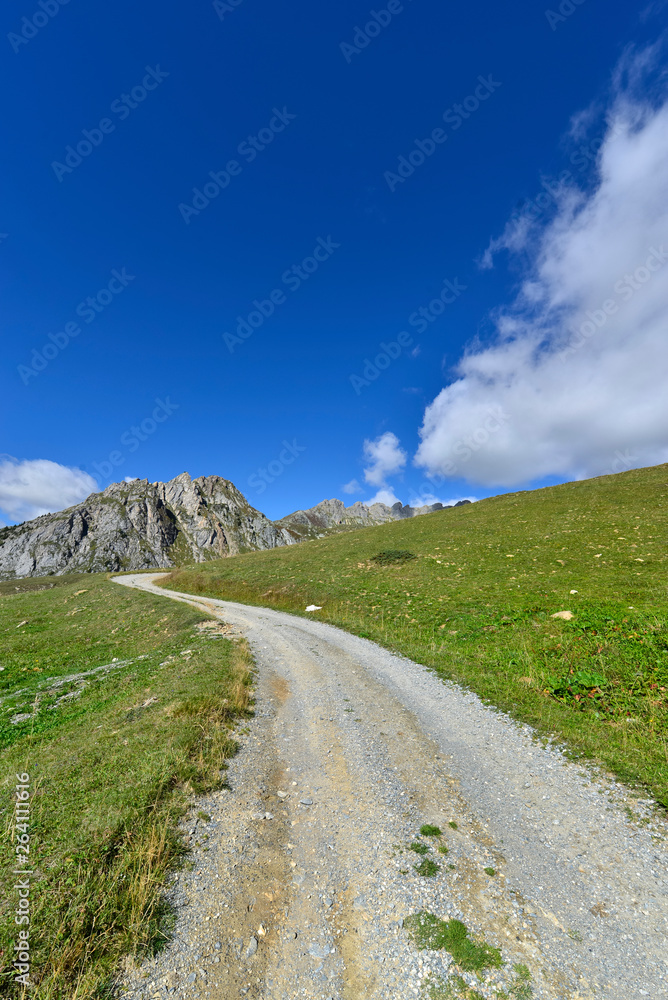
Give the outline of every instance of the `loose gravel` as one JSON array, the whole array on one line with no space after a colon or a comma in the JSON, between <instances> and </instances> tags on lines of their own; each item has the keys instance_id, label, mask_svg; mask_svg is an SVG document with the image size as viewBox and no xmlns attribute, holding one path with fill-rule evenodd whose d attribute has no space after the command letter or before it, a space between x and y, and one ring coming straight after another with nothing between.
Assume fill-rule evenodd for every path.
<instances>
[{"instance_id":1,"label":"loose gravel","mask_svg":"<svg viewBox=\"0 0 668 1000\"><path fill-rule=\"evenodd\" d=\"M157 958L124 970L120 987L125 998L317 998L321 1000L393 1000L428 996L427 984L457 975L488 1000L512 988L518 963L529 968L535 1000L668 998L666 822L656 807L608 777L572 763L558 747L542 745L530 729L483 705L476 696L440 679L424 667L326 624L270 610L174 593L154 587L152 575L117 577L116 582L189 602L247 636L257 663L255 716L239 737L241 748L226 772L227 788L197 801L183 826L191 848L190 868L173 876L166 895L177 914L173 937ZM447 951L418 950L403 925L408 916L422 910L464 922L472 937L500 949L505 965L478 975L458 969ZM422 877L414 869L426 857L440 865L435 877ZM440 827L441 837L420 835L423 823ZM411 842L429 847L425 856L410 849Z\"/></svg>"}]
</instances>

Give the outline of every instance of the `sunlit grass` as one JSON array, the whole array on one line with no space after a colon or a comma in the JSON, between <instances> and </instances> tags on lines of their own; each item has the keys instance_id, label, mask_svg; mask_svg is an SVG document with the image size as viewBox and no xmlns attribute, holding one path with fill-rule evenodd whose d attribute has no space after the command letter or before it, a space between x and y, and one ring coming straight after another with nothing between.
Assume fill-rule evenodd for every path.
<instances>
[{"instance_id":1,"label":"sunlit grass","mask_svg":"<svg viewBox=\"0 0 668 1000\"><path fill-rule=\"evenodd\" d=\"M61 578L52 590L18 592L6 585L0 601L0 635L4 636L0 679L0 737L3 741L0 807L4 829L11 835L15 773L28 772L31 781L30 864L35 873L31 885L31 978L36 985L24 995L46 1000L77 1000L102 995L123 955L151 953L165 941L171 917L160 896L166 873L177 864L184 851L176 826L192 795L222 786L226 759L235 751L231 723L251 710L251 657L245 644L207 638L193 629L203 616L187 606L111 584L101 575L70 581ZM10 843L1 860L4 891L0 903L0 945L3 955L0 995L21 996L8 969L16 936ZM11 721L18 715L29 716L17 724Z\"/></svg>"},{"instance_id":2,"label":"sunlit grass","mask_svg":"<svg viewBox=\"0 0 668 1000\"><path fill-rule=\"evenodd\" d=\"M286 548L254 553L175 571L169 584L176 589L265 605L299 614L310 604L323 606L315 617L367 637L434 668L440 675L466 685L493 704L532 724L540 733L566 741L573 750L603 762L626 781L644 783L664 804L668 804L668 656L666 560L668 467L660 466L623 474L489 499L472 505L336 535ZM415 554L400 562L386 561L388 551ZM551 617L561 611L573 612L570 620Z\"/></svg>"}]
</instances>

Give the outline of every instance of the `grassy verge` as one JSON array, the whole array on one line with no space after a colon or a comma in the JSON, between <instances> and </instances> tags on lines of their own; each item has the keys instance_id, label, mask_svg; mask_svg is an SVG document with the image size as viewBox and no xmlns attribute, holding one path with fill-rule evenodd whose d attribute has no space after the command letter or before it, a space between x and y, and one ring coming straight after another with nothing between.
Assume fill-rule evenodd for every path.
<instances>
[{"instance_id":1,"label":"grassy verge","mask_svg":"<svg viewBox=\"0 0 668 1000\"><path fill-rule=\"evenodd\" d=\"M160 898L164 876L184 853L176 827L191 795L222 786L224 762L235 750L231 729L235 719L249 713L251 705L251 659L245 644L210 638L210 631L195 628L204 617L189 607L112 584L102 575L52 578L52 589L39 589L34 581L4 583L0 600L0 634L3 640L0 661L0 807L6 836L1 862L4 891L0 905L1 996L22 996L11 969L17 932L14 920L17 898L15 868L14 792L17 774L30 774L30 943L32 984L24 995L46 1000L75 1000L106 996L121 957L158 949L169 932L170 916Z\"/></svg>"},{"instance_id":2,"label":"grassy verge","mask_svg":"<svg viewBox=\"0 0 668 1000\"><path fill-rule=\"evenodd\" d=\"M301 614L309 603L323 606L317 616L433 667L440 675L468 686L486 700L536 727L539 732L565 740L575 751L604 763L626 781L643 784L668 807L668 598L666 578L668 467L664 465L608 477L489 499L476 504L303 543L298 546L249 554L173 572L169 585L176 589L265 605ZM551 616L566 611L571 619Z\"/></svg>"}]
</instances>

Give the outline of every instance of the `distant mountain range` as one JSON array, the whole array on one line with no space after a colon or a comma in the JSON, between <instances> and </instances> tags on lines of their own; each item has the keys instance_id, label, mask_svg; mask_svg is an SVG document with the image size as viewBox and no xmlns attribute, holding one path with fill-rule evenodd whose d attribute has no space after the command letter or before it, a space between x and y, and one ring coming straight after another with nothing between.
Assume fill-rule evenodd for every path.
<instances>
[{"instance_id":1,"label":"distant mountain range","mask_svg":"<svg viewBox=\"0 0 668 1000\"><path fill-rule=\"evenodd\" d=\"M413 508L398 502L391 507L381 503L376 503L368 506L358 501L347 508L341 500L334 499L323 501L310 509L296 511L275 523L286 528L300 540L313 537L319 537L334 531L379 524L429 513L446 508L440 503ZM459 506L471 502L464 499L453 506Z\"/></svg>"},{"instance_id":2,"label":"distant mountain range","mask_svg":"<svg viewBox=\"0 0 668 1000\"><path fill-rule=\"evenodd\" d=\"M442 509L442 504L413 508L396 503L392 508L381 503L368 506L358 502L347 508L341 500L326 500L308 510L299 510L274 523L253 507L232 483L215 475L193 479L185 472L167 483L150 483L144 480L116 483L65 511L43 515L30 521L0 529L0 579L63 574L69 572L97 572L164 568L225 557L246 551L275 548L330 533L415 516Z\"/></svg>"}]
</instances>

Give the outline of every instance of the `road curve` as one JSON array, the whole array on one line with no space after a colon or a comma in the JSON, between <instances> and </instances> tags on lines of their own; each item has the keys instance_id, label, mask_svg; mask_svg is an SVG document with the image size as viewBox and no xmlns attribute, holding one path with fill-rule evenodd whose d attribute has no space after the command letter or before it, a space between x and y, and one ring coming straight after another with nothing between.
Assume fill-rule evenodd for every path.
<instances>
[{"instance_id":1,"label":"road curve","mask_svg":"<svg viewBox=\"0 0 668 1000\"><path fill-rule=\"evenodd\" d=\"M487 999L512 986L517 963L531 970L534 998L627 1000L639 996L668 998L668 872L664 819L618 784L568 761L558 749L544 747L527 728L484 706L476 696L436 677L426 668L327 624L271 610L163 590L152 583L161 574L117 576L114 582L185 602L238 628L247 637L258 665L256 715L229 772L230 789L209 800L208 854L197 854L200 870L183 891L176 943L127 987L132 997L157 996L154 985L177 997L316 998L323 1000L396 1000L425 995L425 983L454 972L448 952L417 952L402 923L420 909L465 922L472 936L502 950L504 968L462 977ZM441 868L435 877L421 877L413 867L423 859L408 847L418 836ZM435 840L417 835L425 822L442 828L442 855ZM629 810L652 818L641 823L629 818Z\"/></svg>"}]
</instances>

